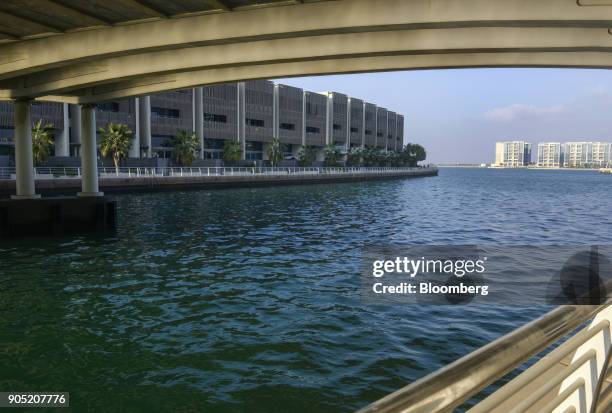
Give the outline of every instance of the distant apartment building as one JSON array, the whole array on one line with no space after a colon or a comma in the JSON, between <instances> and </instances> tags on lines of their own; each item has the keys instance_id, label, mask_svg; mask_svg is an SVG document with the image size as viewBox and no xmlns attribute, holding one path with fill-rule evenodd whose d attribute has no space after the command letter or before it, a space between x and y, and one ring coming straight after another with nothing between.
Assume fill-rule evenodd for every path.
<instances>
[{"instance_id":1,"label":"distant apartment building","mask_svg":"<svg viewBox=\"0 0 612 413\"><path fill-rule=\"evenodd\" d=\"M564 159L563 166L575 168L588 167L592 162L592 142L566 142L563 146L563 153Z\"/></svg>"},{"instance_id":2,"label":"distant apartment building","mask_svg":"<svg viewBox=\"0 0 612 413\"><path fill-rule=\"evenodd\" d=\"M96 129L106 127L109 122L127 124L134 133L134 148L130 151L129 158L173 158L172 139L180 129L196 132L202 130L200 157L204 159L222 159L225 140L236 140L242 143L244 159L254 161L267 159L265 145L276 137L284 144L286 157L296 156L302 146L307 145L322 149L326 144L333 144L347 150L351 147L368 146L389 150L403 147L404 131L404 116L371 103L336 92L315 93L265 80L250 81L209 86L163 93L98 104L96 112ZM80 111L78 105L47 102L34 102L32 112L32 120L51 125L55 139L55 155L63 157L78 157L80 152ZM13 145L13 102L0 102L0 156L11 154ZM202 119L203 125L196 127L197 119ZM197 110L202 110L201 116L197 116Z\"/></svg>"},{"instance_id":3,"label":"distant apartment building","mask_svg":"<svg viewBox=\"0 0 612 413\"><path fill-rule=\"evenodd\" d=\"M563 166L577 168L596 168L609 166L611 162L611 143L605 142L585 142L566 142L563 146L563 151L564 161Z\"/></svg>"},{"instance_id":4,"label":"distant apartment building","mask_svg":"<svg viewBox=\"0 0 612 413\"><path fill-rule=\"evenodd\" d=\"M520 167L529 165L531 162L531 144L524 141L509 141L505 142L496 142L495 166L512 167Z\"/></svg>"},{"instance_id":5,"label":"distant apartment building","mask_svg":"<svg viewBox=\"0 0 612 413\"><path fill-rule=\"evenodd\" d=\"M543 143L539 143L537 149L538 149L537 158L537 166L541 167L550 168L557 168L563 166L563 154L562 147L561 143L557 142L547 142Z\"/></svg>"},{"instance_id":6,"label":"distant apartment building","mask_svg":"<svg viewBox=\"0 0 612 413\"><path fill-rule=\"evenodd\" d=\"M612 157L612 144L607 142L592 142L592 167L599 168L603 167L607 167L611 165Z\"/></svg>"}]
</instances>

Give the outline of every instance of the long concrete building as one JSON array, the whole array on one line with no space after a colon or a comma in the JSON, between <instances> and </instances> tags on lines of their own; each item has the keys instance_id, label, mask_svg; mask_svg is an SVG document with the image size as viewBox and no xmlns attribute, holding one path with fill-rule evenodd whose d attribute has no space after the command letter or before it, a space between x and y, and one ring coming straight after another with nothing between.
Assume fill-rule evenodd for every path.
<instances>
[{"instance_id":1,"label":"long concrete building","mask_svg":"<svg viewBox=\"0 0 612 413\"><path fill-rule=\"evenodd\" d=\"M336 92L317 93L264 80L207 86L103 103L96 105L96 129L106 127L110 122L127 124L134 133L133 147L129 154L130 158L148 158L171 159L173 150L170 141L180 129L194 131L200 140L200 159L222 159L224 142L233 139L242 143L244 160L267 160L265 145L276 136L285 146L287 156L296 156L301 146L310 145L321 149L329 143L344 149L369 146L387 150L399 149L403 146L404 116L371 103ZM42 119L43 123L52 125L55 142L54 155L58 157L78 157L80 152L80 106L65 103L35 102L32 109L32 122ZM0 101L0 156L12 153L14 130L14 103Z\"/></svg>"}]
</instances>

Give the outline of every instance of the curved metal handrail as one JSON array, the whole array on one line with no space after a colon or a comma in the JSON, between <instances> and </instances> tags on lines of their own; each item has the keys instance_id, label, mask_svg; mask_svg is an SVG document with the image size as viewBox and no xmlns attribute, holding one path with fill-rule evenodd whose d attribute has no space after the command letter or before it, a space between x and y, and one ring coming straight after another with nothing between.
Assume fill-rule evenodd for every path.
<instances>
[{"instance_id":1,"label":"curved metal handrail","mask_svg":"<svg viewBox=\"0 0 612 413\"><path fill-rule=\"evenodd\" d=\"M358 411L358 413L389 413L393 412L416 413L450 412L482 390L571 332L590 319L608 305L592 306L561 306L533 321L450 364L407 386L398 390Z\"/></svg>"},{"instance_id":2,"label":"curved metal handrail","mask_svg":"<svg viewBox=\"0 0 612 413\"><path fill-rule=\"evenodd\" d=\"M592 413L607 413L612 411L612 383L604 389L603 385L606 380L612 373L612 351L609 351L606 357L604 370L599 378L596 389L594 393L594 397L591 409Z\"/></svg>"}]
</instances>

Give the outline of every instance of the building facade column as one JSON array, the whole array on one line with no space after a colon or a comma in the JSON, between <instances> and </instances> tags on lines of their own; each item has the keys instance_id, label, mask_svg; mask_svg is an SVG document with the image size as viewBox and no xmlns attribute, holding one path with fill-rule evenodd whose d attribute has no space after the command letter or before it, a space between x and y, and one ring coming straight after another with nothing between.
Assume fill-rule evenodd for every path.
<instances>
[{"instance_id":1,"label":"building facade column","mask_svg":"<svg viewBox=\"0 0 612 413\"><path fill-rule=\"evenodd\" d=\"M143 96L138 99L139 115L139 121L140 143L141 147L145 147L144 158L151 158L152 154L151 129L151 115L150 96Z\"/></svg>"},{"instance_id":2,"label":"building facade column","mask_svg":"<svg viewBox=\"0 0 612 413\"><path fill-rule=\"evenodd\" d=\"M275 83L273 93L273 138L280 138L279 121L280 115L279 102L279 98L280 86Z\"/></svg>"},{"instance_id":3,"label":"building facade column","mask_svg":"<svg viewBox=\"0 0 612 413\"><path fill-rule=\"evenodd\" d=\"M69 104L70 124L69 126L70 130L70 143L74 144L74 153L71 155L76 157L80 156L81 151L80 147L81 143L81 105Z\"/></svg>"},{"instance_id":4,"label":"building facade column","mask_svg":"<svg viewBox=\"0 0 612 413\"><path fill-rule=\"evenodd\" d=\"M194 130L196 134L199 144L199 158L204 160L204 128L203 121L204 123L203 108L203 87L196 87L193 91L194 99L193 103L194 111L193 117L194 121Z\"/></svg>"},{"instance_id":5,"label":"building facade column","mask_svg":"<svg viewBox=\"0 0 612 413\"><path fill-rule=\"evenodd\" d=\"M400 122L400 118L399 114L396 114L396 133L394 139L394 149L397 150L395 151L403 149L398 144L398 140L400 127L399 126Z\"/></svg>"},{"instance_id":6,"label":"building facade column","mask_svg":"<svg viewBox=\"0 0 612 413\"><path fill-rule=\"evenodd\" d=\"M13 199L32 199L41 197L35 193L35 186L32 143L31 102L29 99L15 100L14 107L14 134L15 156L16 182L16 194L11 197Z\"/></svg>"},{"instance_id":7,"label":"building facade column","mask_svg":"<svg viewBox=\"0 0 612 413\"><path fill-rule=\"evenodd\" d=\"M81 106L81 167L82 191L77 194L82 197L97 196L101 196L104 194L99 191L98 182L97 152L96 135L95 108L94 103Z\"/></svg>"},{"instance_id":8,"label":"building facade column","mask_svg":"<svg viewBox=\"0 0 612 413\"><path fill-rule=\"evenodd\" d=\"M361 147L364 148L365 148L365 142L366 118L366 103L364 100L363 104L362 117L362 126L361 135L362 133L361 140Z\"/></svg>"},{"instance_id":9,"label":"building facade column","mask_svg":"<svg viewBox=\"0 0 612 413\"><path fill-rule=\"evenodd\" d=\"M307 108L307 93L309 92L303 91L302 96L302 145L305 146L306 144L306 126L307 118L306 114Z\"/></svg>"},{"instance_id":10,"label":"building facade column","mask_svg":"<svg viewBox=\"0 0 612 413\"><path fill-rule=\"evenodd\" d=\"M345 146L347 153L350 149L351 127L352 113L352 103L351 98L347 98L347 113L346 134L346 139Z\"/></svg>"},{"instance_id":11,"label":"building facade column","mask_svg":"<svg viewBox=\"0 0 612 413\"><path fill-rule=\"evenodd\" d=\"M69 156L69 133L70 127L69 110L69 106L67 103L63 103L62 111L63 117L63 128L61 132L55 138L55 156L65 157Z\"/></svg>"},{"instance_id":12,"label":"building facade column","mask_svg":"<svg viewBox=\"0 0 612 413\"><path fill-rule=\"evenodd\" d=\"M374 114L375 119L374 126L375 124L373 133L374 135L374 148L378 149L378 107L375 107Z\"/></svg>"},{"instance_id":13,"label":"building facade column","mask_svg":"<svg viewBox=\"0 0 612 413\"><path fill-rule=\"evenodd\" d=\"M328 145L333 143L333 118L334 114L333 109L333 94L329 93L327 94L326 109L326 125L325 144Z\"/></svg>"},{"instance_id":14,"label":"building facade column","mask_svg":"<svg viewBox=\"0 0 612 413\"><path fill-rule=\"evenodd\" d=\"M239 82L237 85L237 138L240 143L242 155L240 159L245 160L246 152L246 86L244 82Z\"/></svg>"},{"instance_id":15,"label":"building facade column","mask_svg":"<svg viewBox=\"0 0 612 413\"><path fill-rule=\"evenodd\" d=\"M388 126L389 122L389 117L388 112L389 114L388 110L386 113L385 124L385 131L383 135L385 146L384 144L384 149L386 153L388 150L388 138L389 130Z\"/></svg>"},{"instance_id":16,"label":"building facade column","mask_svg":"<svg viewBox=\"0 0 612 413\"><path fill-rule=\"evenodd\" d=\"M133 135L132 144L128 155L130 158L134 158L138 159L141 155L140 150L140 118L139 114L140 110L139 105L139 99L137 96L134 100L134 109L135 127L135 131L133 131Z\"/></svg>"}]
</instances>

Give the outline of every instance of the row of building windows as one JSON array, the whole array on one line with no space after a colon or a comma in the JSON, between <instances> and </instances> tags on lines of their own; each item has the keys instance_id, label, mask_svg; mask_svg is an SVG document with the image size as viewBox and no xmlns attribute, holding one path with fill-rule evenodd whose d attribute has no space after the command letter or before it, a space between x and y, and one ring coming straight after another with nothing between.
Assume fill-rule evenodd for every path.
<instances>
[{"instance_id":1,"label":"row of building windows","mask_svg":"<svg viewBox=\"0 0 612 413\"><path fill-rule=\"evenodd\" d=\"M177 109L169 108L155 107L151 107L151 114L159 117L174 118L179 118L180 116L180 111Z\"/></svg>"},{"instance_id":2,"label":"row of building windows","mask_svg":"<svg viewBox=\"0 0 612 413\"><path fill-rule=\"evenodd\" d=\"M264 127L264 120L258 119L256 119L246 118L245 123L246 125L256 127Z\"/></svg>"},{"instance_id":3,"label":"row of building windows","mask_svg":"<svg viewBox=\"0 0 612 413\"><path fill-rule=\"evenodd\" d=\"M318 115L318 109L319 105L316 104L311 102L307 102L306 105L306 112L308 115L312 115L314 116Z\"/></svg>"},{"instance_id":4,"label":"row of building windows","mask_svg":"<svg viewBox=\"0 0 612 413\"><path fill-rule=\"evenodd\" d=\"M222 115L209 113L204 113L203 115L204 121L222 123L227 123L227 117L226 115Z\"/></svg>"},{"instance_id":5,"label":"row of building windows","mask_svg":"<svg viewBox=\"0 0 612 413\"><path fill-rule=\"evenodd\" d=\"M102 111L113 112L119 112L119 103L117 102L104 102L106 103L101 103L96 105L96 108Z\"/></svg>"}]
</instances>

